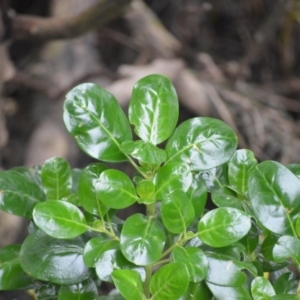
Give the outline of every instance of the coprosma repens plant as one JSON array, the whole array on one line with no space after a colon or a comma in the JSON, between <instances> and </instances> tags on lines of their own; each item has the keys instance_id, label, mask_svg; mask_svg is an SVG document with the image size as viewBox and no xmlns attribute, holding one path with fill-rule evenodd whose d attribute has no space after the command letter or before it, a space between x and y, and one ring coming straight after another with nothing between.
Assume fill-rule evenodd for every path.
<instances>
[{"instance_id":1,"label":"coprosma repens plant","mask_svg":"<svg viewBox=\"0 0 300 300\"><path fill-rule=\"evenodd\" d=\"M150 75L138 81L133 89L127 118L115 98L109 93L95 84L81 84L68 93L64 106L64 121L68 130L85 153L102 162L128 162L136 169L136 175L132 178L119 170L110 168L99 162L92 163L82 170L72 169L66 160L57 157L49 159L40 167L27 168L22 167L0 172L0 208L5 211L28 219L29 234L22 245L8 245L0 250L0 290L31 289L37 299L82 300L94 299L161 300L259 299L286 300L300 298L299 276L298 271L300 263L300 166L295 164L286 167L274 161L266 161L259 164L250 150L237 150L237 138L231 128L221 121L206 117L198 117L187 120L176 128L179 111L178 99L174 87L166 77L159 75ZM117 211L132 206L135 202L145 207L145 213L134 213L124 220L118 218ZM97 296L101 282L111 282L116 288L109 296ZM209 210L205 208L208 194L216 208ZM133 140L130 124L138 138Z\"/></svg>"}]
</instances>

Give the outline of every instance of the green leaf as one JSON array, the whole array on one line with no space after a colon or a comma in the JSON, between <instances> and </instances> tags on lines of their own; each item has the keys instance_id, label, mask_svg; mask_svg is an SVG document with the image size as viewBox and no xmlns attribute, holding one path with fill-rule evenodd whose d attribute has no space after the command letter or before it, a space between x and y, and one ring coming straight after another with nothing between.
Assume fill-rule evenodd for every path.
<instances>
[{"instance_id":1,"label":"green leaf","mask_svg":"<svg viewBox=\"0 0 300 300\"><path fill-rule=\"evenodd\" d=\"M249 198L253 213L259 221L265 227L272 232L283 235L296 235L293 225L293 220L297 217L300 212L300 204L299 200L300 194L300 181L293 173L279 163L272 161L266 161L259 164L251 173L249 179Z\"/></svg>"},{"instance_id":2,"label":"green leaf","mask_svg":"<svg viewBox=\"0 0 300 300\"><path fill-rule=\"evenodd\" d=\"M283 274L275 281L274 286L274 288L276 292L276 294L296 294L297 292L298 284L298 280L294 274L290 272L288 272Z\"/></svg>"},{"instance_id":3,"label":"green leaf","mask_svg":"<svg viewBox=\"0 0 300 300\"><path fill-rule=\"evenodd\" d=\"M45 200L45 196L38 185L34 177L30 177L20 172L12 170L0 172L0 209L6 212L19 216L24 217L29 219L32 218L32 210L36 204Z\"/></svg>"},{"instance_id":4,"label":"green leaf","mask_svg":"<svg viewBox=\"0 0 300 300\"><path fill-rule=\"evenodd\" d=\"M96 183L101 173L108 169L105 165L98 163L94 163L87 166L83 171L80 177L78 191L80 203L85 210L92 214L104 216L108 209L100 200L96 192Z\"/></svg>"},{"instance_id":5,"label":"green leaf","mask_svg":"<svg viewBox=\"0 0 300 300\"><path fill-rule=\"evenodd\" d=\"M254 300L269 300L270 298L271 297L275 295L275 292L273 287L269 281L266 278L262 277L255 277L251 284L251 292Z\"/></svg>"},{"instance_id":6,"label":"green leaf","mask_svg":"<svg viewBox=\"0 0 300 300\"><path fill-rule=\"evenodd\" d=\"M295 175L299 178L300 178L300 164L293 163L286 166L286 168L287 168Z\"/></svg>"},{"instance_id":7,"label":"green leaf","mask_svg":"<svg viewBox=\"0 0 300 300\"><path fill-rule=\"evenodd\" d=\"M182 232L185 232L188 226L193 220L195 216L194 208L186 193L180 190L175 190L163 199L161 207L161 214L163 223L167 230L173 233L178 234Z\"/></svg>"},{"instance_id":8,"label":"green leaf","mask_svg":"<svg viewBox=\"0 0 300 300\"><path fill-rule=\"evenodd\" d=\"M299 300L299 295L291 295L287 294L284 294L280 295L276 295L270 298L270 300Z\"/></svg>"},{"instance_id":9,"label":"green leaf","mask_svg":"<svg viewBox=\"0 0 300 300\"><path fill-rule=\"evenodd\" d=\"M222 247L233 244L245 236L249 231L251 227L251 220L249 216L244 212L234 208L217 208L206 213L201 219L198 225L198 235L201 240L206 244L213 247Z\"/></svg>"},{"instance_id":10,"label":"green leaf","mask_svg":"<svg viewBox=\"0 0 300 300\"><path fill-rule=\"evenodd\" d=\"M206 276L208 269L208 260L204 252L200 249L196 247L189 247L185 248L181 247L176 247L173 252L172 255L174 262L179 262L184 263L188 270L190 278L189 280L194 282L198 282L204 279Z\"/></svg>"},{"instance_id":11,"label":"green leaf","mask_svg":"<svg viewBox=\"0 0 300 300\"><path fill-rule=\"evenodd\" d=\"M179 109L177 94L170 80L164 76L155 74L147 76L141 79L135 84L132 92L132 96L130 101L128 115L130 123L134 126L135 133L143 140L151 143L155 145L165 141L171 135L175 128L178 119Z\"/></svg>"},{"instance_id":12,"label":"green leaf","mask_svg":"<svg viewBox=\"0 0 300 300\"><path fill-rule=\"evenodd\" d=\"M166 150L168 159L167 163L171 161L178 161L189 165L193 171L199 170L198 171L211 169L226 162L231 158L235 151L237 146L237 137L231 128L223 122L219 120L206 117L197 117L183 122L175 131L168 141L166 146Z\"/></svg>"},{"instance_id":13,"label":"green leaf","mask_svg":"<svg viewBox=\"0 0 300 300\"><path fill-rule=\"evenodd\" d=\"M175 190L180 190L186 192L189 188L191 184L193 179L192 174L188 166L188 165L176 162L173 162L160 168L157 172L154 178L154 183L156 188L154 198L162 200L166 196Z\"/></svg>"},{"instance_id":14,"label":"green leaf","mask_svg":"<svg viewBox=\"0 0 300 300\"><path fill-rule=\"evenodd\" d=\"M99 178L96 183L96 191L99 198L106 206L111 208L118 209L122 209L127 207L133 204L138 199L134 185L130 178L124 173L120 171L112 169L102 171Z\"/></svg>"},{"instance_id":15,"label":"green leaf","mask_svg":"<svg viewBox=\"0 0 300 300\"><path fill-rule=\"evenodd\" d=\"M117 288L124 297L125 299L132 300L143 300L145 299L143 291L143 284L141 279L140 274L133 270L115 270L111 275L114 283Z\"/></svg>"},{"instance_id":16,"label":"green leaf","mask_svg":"<svg viewBox=\"0 0 300 300\"><path fill-rule=\"evenodd\" d=\"M215 297L215 299L234 300L252 300L252 298L250 294L249 295L249 290L247 286L246 285L238 286L239 287L222 286L214 284L207 282L206 284Z\"/></svg>"},{"instance_id":17,"label":"green leaf","mask_svg":"<svg viewBox=\"0 0 300 300\"><path fill-rule=\"evenodd\" d=\"M125 161L126 157L119 149L120 144L125 141L132 140L132 136L130 126L126 117L115 97L108 92L96 85L91 83L85 83L74 88L67 94L64 106L64 113L63 117L67 129L76 140L80 148L86 153L92 157L103 161L114 162Z\"/></svg>"},{"instance_id":18,"label":"green leaf","mask_svg":"<svg viewBox=\"0 0 300 300\"><path fill-rule=\"evenodd\" d=\"M247 235L242 238L239 242L243 244L245 246L246 252L247 253L249 254L253 253L256 249L259 243L259 239L260 233L259 229L258 229L256 224L253 222L250 230Z\"/></svg>"},{"instance_id":19,"label":"green leaf","mask_svg":"<svg viewBox=\"0 0 300 300\"><path fill-rule=\"evenodd\" d=\"M67 196L71 193L72 185L72 172L71 168L69 164L65 159L58 157L54 157L46 160L42 168L41 173L41 178L45 193L48 200L60 200Z\"/></svg>"},{"instance_id":20,"label":"green leaf","mask_svg":"<svg viewBox=\"0 0 300 300\"><path fill-rule=\"evenodd\" d=\"M98 293L98 290L96 285L92 279L89 279L81 283L75 285L63 286L60 287L57 300L93 300L97 297Z\"/></svg>"},{"instance_id":21,"label":"green leaf","mask_svg":"<svg viewBox=\"0 0 300 300\"><path fill-rule=\"evenodd\" d=\"M33 282L33 278L29 277L23 270L20 265L19 257L19 253L21 246L12 244L7 246L0 249L0 290L13 290L25 288L29 288Z\"/></svg>"},{"instance_id":22,"label":"green leaf","mask_svg":"<svg viewBox=\"0 0 300 300\"><path fill-rule=\"evenodd\" d=\"M264 240L261 246L260 252L262 253L267 260L274 260L273 255L273 249L279 237L278 235L273 234L269 234Z\"/></svg>"},{"instance_id":23,"label":"green leaf","mask_svg":"<svg viewBox=\"0 0 300 300\"><path fill-rule=\"evenodd\" d=\"M58 292L58 286L54 284L51 283L47 283L47 284L42 285L37 291L36 295L38 300L57 300Z\"/></svg>"},{"instance_id":24,"label":"green leaf","mask_svg":"<svg viewBox=\"0 0 300 300\"><path fill-rule=\"evenodd\" d=\"M166 155L165 151L148 142L142 141L143 140L140 140L136 141L127 141L123 142L120 146L120 150L124 153L130 155L138 160L143 163L154 165L159 165L164 162L166 161Z\"/></svg>"},{"instance_id":25,"label":"green leaf","mask_svg":"<svg viewBox=\"0 0 300 300\"><path fill-rule=\"evenodd\" d=\"M67 240L55 239L44 233L40 229L32 233L27 237L22 245L20 253L20 262L23 269L26 273L39 280L52 282L61 285L70 285L80 283L89 278L91 274L90 271L83 261L83 249L85 242L82 237L78 237L71 240Z\"/></svg>"},{"instance_id":26,"label":"green leaf","mask_svg":"<svg viewBox=\"0 0 300 300\"><path fill-rule=\"evenodd\" d=\"M98 300L124 300L123 296L119 294L115 294L117 295L102 296L95 298Z\"/></svg>"},{"instance_id":27,"label":"green leaf","mask_svg":"<svg viewBox=\"0 0 300 300\"><path fill-rule=\"evenodd\" d=\"M142 180L137 183L136 188L137 194L142 198L146 198L150 199L153 197L155 190L155 186L153 182L149 180Z\"/></svg>"},{"instance_id":28,"label":"green leaf","mask_svg":"<svg viewBox=\"0 0 300 300\"><path fill-rule=\"evenodd\" d=\"M152 300L179 299L186 291L188 287L189 283L189 274L184 264L175 262L176 263L170 263L160 268L152 277L150 283L150 291L152 294Z\"/></svg>"},{"instance_id":29,"label":"green leaf","mask_svg":"<svg viewBox=\"0 0 300 300\"><path fill-rule=\"evenodd\" d=\"M228 173L229 171L229 181L232 188L241 194L246 195L248 191L248 180L250 172L257 166L257 161L253 152L245 149L241 149L236 151L232 158L230 159L228 164L229 168Z\"/></svg>"},{"instance_id":30,"label":"green leaf","mask_svg":"<svg viewBox=\"0 0 300 300\"><path fill-rule=\"evenodd\" d=\"M226 187L221 187L223 188L216 189L211 192L211 197L214 204L218 207L227 207L234 208L242 210L242 200L239 199L234 192Z\"/></svg>"},{"instance_id":31,"label":"green leaf","mask_svg":"<svg viewBox=\"0 0 300 300\"><path fill-rule=\"evenodd\" d=\"M272 252L274 260L277 262L281 262L289 258L295 261L295 262L299 267L300 263L300 240L297 238L290 236L281 236L277 241L277 242L274 247Z\"/></svg>"},{"instance_id":32,"label":"green leaf","mask_svg":"<svg viewBox=\"0 0 300 300\"><path fill-rule=\"evenodd\" d=\"M60 239L71 239L78 236L87 231L88 227L84 216L80 209L71 203L59 201L47 201L36 205L33 211L33 218L36 225L46 233L51 236Z\"/></svg>"},{"instance_id":33,"label":"green leaf","mask_svg":"<svg viewBox=\"0 0 300 300\"><path fill-rule=\"evenodd\" d=\"M166 237L162 226L159 221L154 218L145 216L141 214L135 214L127 218L123 226L120 238L120 244L121 250L126 259L136 264L142 266L152 264L156 262L160 257L162 253L165 243Z\"/></svg>"},{"instance_id":34,"label":"green leaf","mask_svg":"<svg viewBox=\"0 0 300 300\"><path fill-rule=\"evenodd\" d=\"M212 295L210 291L207 287L203 281L199 283L190 282L189 286L186 292L185 293L179 300L198 300L203 299L208 300L212 299Z\"/></svg>"}]
</instances>

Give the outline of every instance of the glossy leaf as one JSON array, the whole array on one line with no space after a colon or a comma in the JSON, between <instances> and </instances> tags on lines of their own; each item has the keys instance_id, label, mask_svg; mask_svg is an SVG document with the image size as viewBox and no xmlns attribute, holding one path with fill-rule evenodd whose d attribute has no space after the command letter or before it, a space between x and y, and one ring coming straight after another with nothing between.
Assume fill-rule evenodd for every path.
<instances>
[{"instance_id":1,"label":"glossy leaf","mask_svg":"<svg viewBox=\"0 0 300 300\"><path fill-rule=\"evenodd\" d=\"M233 244L245 236L249 231L251 227L251 220L249 216L244 213L244 212L234 208L217 208L206 213L201 219L198 225L198 235L201 240L206 244L213 247L222 247Z\"/></svg>"},{"instance_id":2,"label":"glossy leaf","mask_svg":"<svg viewBox=\"0 0 300 300\"><path fill-rule=\"evenodd\" d=\"M32 283L33 283L33 279L26 274L23 270L20 265L19 257L19 253L21 246L12 244L7 246L0 249L0 290L13 290L25 288L29 288Z\"/></svg>"},{"instance_id":3,"label":"glossy leaf","mask_svg":"<svg viewBox=\"0 0 300 300\"><path fill-rule=\"evenodd\" d=\"M150 283L150 291L152 294L152 300L179 299L186 291L188 287L189 283L189 274L186 267L183 263L178 263L170 263L160 268L152 277Z\"/></svg>"},{"instance_id":4,"label":"glossy leaf","mask_svg":"<svg viewBox=\"0 0 300 300\"><path fill-rule=\"evenodd\" d=\"M159 169L156 174L154 178L154 183L156 188L154 198L162 200L165 196L169 194L175 190L180 190L186 192L190 186L192 182L193 178L192 179L192 174L188 166L188 165L176 162L166 165Z\"/></svg>"},{"instance_id":5,"label":"glossy leaf","mask_svg":"<svg viewBox=\"0 0 300 300\"><path fill-rule=\"evenodd\" d=\"M257 166L257 161L253 152L245 149L241 149L236 151L232 158L230 160L228 164L229 168L228 173L229 181L232 188L241 194L246 195L248 191L248 180L250 172Z\"/></svg>"},{"instance_id":6,"label":"glossy leaf","mask_svg":"<svg viewBox=\"0 0 300 300\"><path fill-rule=\"evenodd\" d=\"M92 214L104 216L108 209L100 200L96 192L96 183L101 173L108 168L104 165L99 163L94 163L87 166L83 171L80 177L78 191L80 203L85 210Z\"/></svg>"},{"instance_id":7,"label":"glossy leaf","mask_svg":"<svg viewBox=\"0 0 300 300\"><path fill-rule=\"evenodd\" d=\"M137 265L147 265L155 263L160 257L162 253L165 243L166 237L162 225L154 218L150 218L145 216L141 214L135 214L126 219L121 233L120 240L121 251L126 258Z\"/></svg>"},{"instance_id":8,"label":"glossy leaf","mask_svg":"<svg viewBox=\"0 0 300 300\"><path fill-rule=\"evenodd\" d=\"M83 261L83 249L85 242L82 237L75 238L71 240L65 240L55 239L47 235L40 230L36 230L27 237L22 245L20 253L20 263L25 272L37 279L63 285L70 285L80 283L90 277L90 271Z\"/></svg>"},{"instance_id":9,"label":"glossy leaf","mask_svg":"<svg viewBox=\"0 0 300 300\"><path fill-rule=\"evenodd\" d=\"M187 226L192 222L195 216L194 208L191 202L188 197L183 191L179 190L175 190L175 191L164 197L161 207L161 214L163 223L167 230L173 233L178 234L182 232L186 231Z\"/></svg>"},{"instance_id":10,"label":"glossy leaf","mask_svg":"<svg viewBox=\"0 0 300 300\"><path fill-rule=\"evenodd\" d=\"M184 263L188 270L189 275L190 277L190 281L197 282L203 280L206 276L208 269L208 260L204 252L200 249L196 247L189 247L185 248L181 247L176 247L173 252L172 255L174 262L179 262Z\"/></svg>"},{"instance_id":11,"label":"glossy leaf","mask_svg":"<svg viewBox=\"0 0 300 300\"><path fill-rule=\"evenodd\" d=\"M96 285L92 279L90 279L75 285L62 286L59 290L58 296L57 300L93 300L97 297L98 293L98 290Z\"/></svg>"},{"instance_id":12,"label":"glossy leaf","mask_svg":"<svg viewBox=\"0 0 300 300\"><path fill-rule=\"evenodd\" d=\"M119 149L120 144L125 141L132 140L132 136L130 126L126 117L115 97L95 84L89 83L85 83L74 88L67 94L64 106L64 114L63 116L65 124L68 130L75 139L82 150L92 157L104 161L113 162L117 162L126 160L126 156Z\"/></svg>"},{"instance_id":13,"label":"glossy leaf","mask_svg":"<svg viewBox=\"0 0 300 300\"><path fill-rule=\"evenodd\" d=\"M185 293L179 300L199 300L201 299L210 300L212 299L212 295L210 291L204 283L202 280L200 283L198 283L190 282L189 286L186 292Z\"/></svg>"},{"instance_id":14,"label":"glossy leaf","mask_svg":"<svg viewBox=\"0 0 300 300\"><path fill-rule=\"evenodd\" d=\"M36 225L46 233L51 236L60 239L70 239L78 236L85 232L88 229L85 218L83 214L78 207L70 203L59 201L47 201L36 205L33 211L33 218Z\"/></svg>"},{"instance_id":15,"label":"glossy leaf","mask_svg":"<svg viewBox=\"0 0 300 300\"><path fill-rule=\"evenodd\" d=\"M69 164L65 159L58 157L54 157L46 160L42 168L41 173L41 178L44 189L46 195L48 200L60 200L67 196L71 193L72 185L72 172L71 168Z\"/></svg>"},{"instance_id":16,"label":"glossy leaf","mask_svg":"<svg viewBox=\"0 0 300 300\"><path fill-rule=\"evenodd\" d=\"M275 295L275 292L273 287L269 281L266 278L262 277L257 277L252 281L251 286L251 292L254 300L269 300L270 298L271 297Z\"/></svg>"},{"instance_id":17,"label":"glossy leaf","mask_svg":"<svg viewBox=\"0 0 300 300\"><path fill-rule=\"evenodd\" d=\"M296 175L299 179L300 177L300 164L293 163L286 166L294 175Z\"/></svg>"},{"instance_id":18,"label":"glossy leaf","mask_svg":"<svg viewBox=\"0 0 300 300\"><path fill-rule=\"evenodd\" d=\"M242 210L242 200L239 199L233 191L226 187L222 187L211 192L211 197L214 204L218 207L225 207L235 208L241 210Z\"/></svg>"},{"instance_id":19,"label":"glossy leaf","mask_svg":"<svg viewBox=\"0 0 300 300\"><path fill-rule=\"evenodd\" d=\"M281 262L289 258L294 260L297 265L300 265L300 240L297 238L290 236L281 236L277 241L277 242L274 247L272 252L274 260L278 262Z\"/></svg>"},{"instance_id":20,"label":"glossy leaf","mask_svg":"<svg viewBox=\"0 0 300 300\"><path fill-rule=\"evenodd\" d=\"M45 196L36 182L35 178L27 176L27 175L17 171L11 170L0 172L0 209L6 212L19 216L24 217L29 219L32 218L32 210L36 204L45 200Z\"/></svg>"},{"instance_id":21,"label":"glossy leaf","mask_svg":"<svg viewBox=\"0 0 300 300\"><path fill-rule=\"evenodd\" d=\"M138 198L136 194L136 191L132 181L126 174L118 170L110 169L111 170L106 170L101 173L99 178L96 183L96 191L98 196L104 204L108 207L116 209L120 209L125 208L131 205L136 202Z\"/></svg>"},{"instance_id":22,"label":"glossy leaf","mask_svg":"<svg viewBox=\"0 0 300 300\"><path fill-rule=\"evenodd\" d=\"M58 286L54 284L50 283L43 285L42 285L37 291L36 295L38 300L57 300L58 290Z\"/></svg>"},{"instance_id":23,"label":"glossy leaf","mask_svg":"<svg viewBox=\"0 0 300 300\"><path fill-rule=\"evenodd\" d=\"M120 292L124 297L125 299L132 300L143 300L145 299L143 291L143 284L140 275L136 271L130 270L115 270L112 274L112 278L115 285Z\"/></svg>"},{"instance_id":24,"label":"glossy leaf","mask_svg":"<svg viewBox=\"0 0 300 300\"><path fill-rule=\"evenodd\" d=\"M237 137L231 128L223 122L219 120L206 117L197 117L183 122L175 131L168 141L166 147L167 156L168 158L167 163L171 161L178 161L189 165L192 170L197 171L212 169L226 162L231 158L235 151L237 146Z\"/></svg>"},{"instance_id":25,"label":"glossy leaf","mask_svg":"<svg viewBox=\"0 0 300 300\"><path fill-rule=\"evenodd\" d=\"M242 238L239 242L243 244L245 246L246 252L246 253L250 254L254 252L256 249L259 243L259 239L260 233L259 229L257 228L255 223L253 222L250 230L247 235Z\"/></svg>"},{"instance_id":26,"label":"glossy leaf","mask_svg":"<svg viewBox=\"0 0 300 300\"><path fill-rule=\"evenodd\" d=\"M276 294L296 294L297 292L298 284L298 280L294 273L288 272L283 274L275 281L274 286L274 288L276 292Z\"/></svg>"},{"instance_id":27,"label":"glossy leaf","mask_svg":"<svg viewBox=\"0 0 300 300\"><path fill-rule=\"evenodd\" d=\"M222 286L214 284L208 282L206 283L208 287L213 294L216 300L217 299L222 299L239 300L253 300L246 285L238 286L239 287Z\"/></svg>"},{"instance_id":28,"label":"glossy leaf","mask_svg":"<svg viewBox=\"0 0 300 300\"><path fill-rule=\"evenodd\" d=\"M270 260L274 260L273 255L273 249L279 237L280 236L273 234L271 234L266 237L261 245L261 247L260 251L264 256L266 259Z\"/></svg>"},{"instance_id":29,"label":"glossy leaf","mask_svg":"<svg viewBox=\"0 0 300 300\"><path fill-rule=\"evenodd\" d=\"M120 150L124 153L130 155L138 160L143 163L154 165L159 165L164 162L166 161L166 154L164 150L157 147L151 143L140 140L136 141L129 141L123 142L120 146Z\"/></svg>"},{"instance_id":30,"label":"glossy leaf","mask_svg":"<svg viewBox=\"0 0 300 300\"><path fill-rule=\"evenodd\" d=\"M139 80L134 86L129 106L128 115L130 122L134 127L135 133L143 140L151 143L155 145L165 141L172 133L175 128L178 119L179 107L177 95L175 90L170 80L164 76L155 74L147 76Z\"/></svg>"},{"instance_id":31,"label":"glossy leaf","mask_svg":"<svg viewBox=\"0 0 300 300\"><path fill-rule=\"evenodd\" d=\"M300 204L299 200L300 194L300 181L293 173L279 163L271 161L266 161L259 164L251 173L249 179L249 198L253 212L260 223L272 232L284 235L294 235L295 231L293 225L293 220L300 212Z\"/></svg>"},{"instance_id":32,"label":"glossy leaf","mask_svg":"<svg viewBox=\"0 0 300 300\"><path fill-rule=\"evenodd\" d=\"M136 188L137 194L142 198L146 198L150 199L153 197L155 190L155 186L153 182L149 180L142 180L137 183Z\"/></svg>"}]
</instances>

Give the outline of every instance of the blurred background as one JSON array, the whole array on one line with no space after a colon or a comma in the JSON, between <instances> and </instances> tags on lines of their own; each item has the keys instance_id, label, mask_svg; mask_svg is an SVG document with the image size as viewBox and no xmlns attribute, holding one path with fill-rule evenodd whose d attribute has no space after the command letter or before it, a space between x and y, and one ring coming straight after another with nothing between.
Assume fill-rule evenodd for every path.
<instances>
[{"instance_id":1,"label":"blurred background","mask_svg":"<svg viewBox=\"0 0 300 300\"><path fill-rule=\"evenodd\" d=\"M47 158L58 156L68 159L73 167L84 167L93 160L81 152L67 132L62 121L62 107L65 95L73 87L82 82L95 82L114 94L126 111L134 83L143 76L155 73L165 74L171 79L178 93L181 112L180 121L197 116L210 116L221 119L231 126L238 135L240 148L248 148L254 152L258 160L274 159L284 164L300 162L300 4L299 0L139 0L0 0L0 171L19 166L42 165ZM0 213L0 247L24 238L24 230L20 230L23 221L4 213ZM2 293L0 299L23 299L21 295L12 296ZM133 172L125 163L122 167L125 172Z\"/></svg>"}]
</instances>

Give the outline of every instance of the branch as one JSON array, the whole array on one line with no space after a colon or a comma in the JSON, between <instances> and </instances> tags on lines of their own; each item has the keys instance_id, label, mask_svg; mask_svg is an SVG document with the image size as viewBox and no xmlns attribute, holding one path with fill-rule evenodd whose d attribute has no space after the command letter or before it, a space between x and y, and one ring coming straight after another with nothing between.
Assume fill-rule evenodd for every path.
<instances>
[{"instance_id":1,"label":"branch","mask_svg":"<svg viewBox=\"0 0 300 300\"><path fill-rule=\"evenodd\" d=\"M47 18L43 18L35 16L23 15L17 15L11 16L12 36L13 39L29 39L46 40L63 39L74 38L92 30L100 27L115 19L121 15L129 4L130 4L131 0L100 0L92 6L78 15L64 18L57 18L53 17Z\"/></svg>"}]
</instances>

